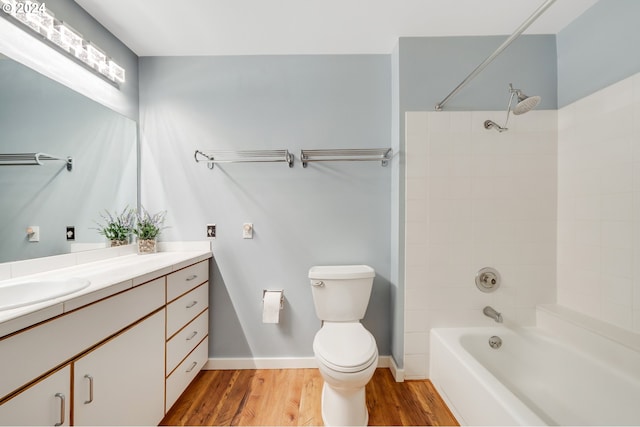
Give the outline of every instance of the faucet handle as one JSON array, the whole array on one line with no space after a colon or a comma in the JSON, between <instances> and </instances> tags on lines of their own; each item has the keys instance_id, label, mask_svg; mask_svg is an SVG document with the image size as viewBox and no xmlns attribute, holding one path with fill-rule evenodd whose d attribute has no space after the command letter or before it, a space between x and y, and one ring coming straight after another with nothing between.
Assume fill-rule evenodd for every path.
<instances>
[{"instance_id":1,"label":"faucet handle","mask_svg":"<svg viewBox=\"0 0 640 427\"><path fill-rule=\"evenodd\" d=\"M486 272L481 274L479 280L484 283L485 287L491 287L497 283L497 279L496 275L490 272Z\"/></svg>"},{"instance_id":2,"label":"faucet handle","mask_svg":"<svg viewBox=\"0 0 640 427\"><path fill-rule=\"evenodd\" d=\"M500 285L501 279L498 271L490 267L486 267L479 270L475 278L475 281L477 288L483 292L491 292L496 290Z\"/></svg>"}]
</instances>

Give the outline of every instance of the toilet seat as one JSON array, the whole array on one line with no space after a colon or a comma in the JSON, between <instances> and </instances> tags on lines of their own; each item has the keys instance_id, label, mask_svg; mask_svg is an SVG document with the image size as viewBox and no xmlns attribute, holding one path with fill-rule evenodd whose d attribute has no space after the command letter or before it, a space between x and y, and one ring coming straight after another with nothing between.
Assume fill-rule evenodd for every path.
<instances>
[{"instance_id":1,"label":"toilet seat","mask_svg":"<svg viewBox=\"0 0 640 427\"><path fill-rule=\"evenodd\" d=\"M358 372L366 369L376 360L378 355L375 339L371 333L359 322L326 322L316 335L313 343L313 347L316 358L327 367L338 372L349 373Z\"/></svg>"}]
</instances>

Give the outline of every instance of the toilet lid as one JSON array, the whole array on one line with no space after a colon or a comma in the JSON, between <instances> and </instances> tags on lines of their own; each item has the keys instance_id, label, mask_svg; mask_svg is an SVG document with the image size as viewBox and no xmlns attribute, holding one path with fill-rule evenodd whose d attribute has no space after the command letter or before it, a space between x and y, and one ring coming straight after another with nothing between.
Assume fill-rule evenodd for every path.
<instances>
[{"instance_id":1,"label":"toilet lid","mask_svg":"<svg viewBox=\"0 0 640 427\"><path fill-rule=\"evenodd\" d=\"M364 328L361 323L357 322L341 323L333 323L325 322L324 326L317 333L314 340L313 346L316 357L329 368L343 372L356 372L364 369L372 363L377 356L377 348L375 340L371 333Z\"/></svg>"}]
</instances>

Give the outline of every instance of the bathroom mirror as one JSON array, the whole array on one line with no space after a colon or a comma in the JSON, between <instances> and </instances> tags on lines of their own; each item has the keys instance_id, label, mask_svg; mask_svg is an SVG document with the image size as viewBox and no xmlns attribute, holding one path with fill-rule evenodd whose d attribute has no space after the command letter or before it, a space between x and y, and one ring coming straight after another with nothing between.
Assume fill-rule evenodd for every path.
<instances>
[{"instance_id":1,"label":"bathroom mirror","mask_svg":"<svg viewBox=\"0 0 640 427\"><path fill-rule=\"evenodd\" d=\"M137 124L132 120L0 54L0 155L22 153L45 153L51 156L72 159L72 171L67 170L65 161L41 161L42 165L5 165L6 161L0 162L0 192L2 203L0 211L0 263L54 255L70 252L72 242L87 247L102 245L106 240L94 228L104 210L114 211L137 206ZM26 228L37 226L39 242L31 242ZM68 227L75 227L75 240L67 240Z\"/></svg>"}]
</instances>

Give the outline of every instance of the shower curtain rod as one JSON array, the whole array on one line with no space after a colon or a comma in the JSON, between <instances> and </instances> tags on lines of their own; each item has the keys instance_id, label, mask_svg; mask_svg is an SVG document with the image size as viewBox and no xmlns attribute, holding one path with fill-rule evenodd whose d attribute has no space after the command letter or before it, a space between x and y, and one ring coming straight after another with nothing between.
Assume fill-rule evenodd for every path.
<instances>
[{"instance_id":1,"label":"shower curtain rod","mask_svg":"<svg viewBox=\"0 0 640 427\"><path fill-rule=\"evenodd\" d=\"M512 35L507 38L504 42L475 69L452 91L440 103L436 104L435 109L437 111L441 111L446 103L454 96L470 81L474 78L501 53L505 49L516 39L541 15L557 0L546 0L535 12L516 29Z\"/></svg>"}]
</instances>

